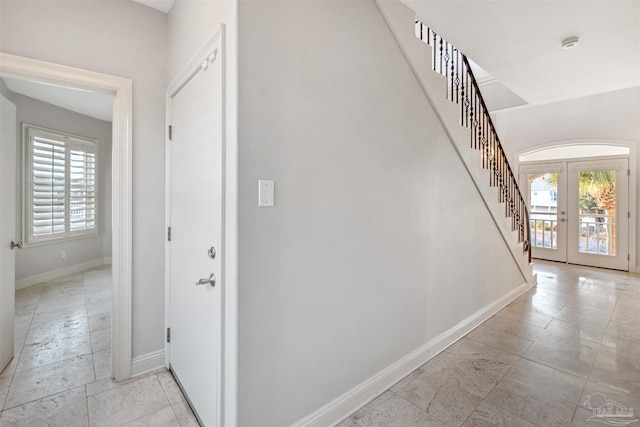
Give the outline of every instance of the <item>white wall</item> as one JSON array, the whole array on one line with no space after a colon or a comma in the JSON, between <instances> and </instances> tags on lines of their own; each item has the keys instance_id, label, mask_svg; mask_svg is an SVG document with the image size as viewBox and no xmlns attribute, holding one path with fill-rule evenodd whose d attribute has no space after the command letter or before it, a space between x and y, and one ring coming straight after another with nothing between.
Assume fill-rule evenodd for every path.
<instances>
[{"instance_id":1,"label":"white wall","mask_svg":"<svg viewBox=\"0 0 640 427\"><path fill-rule=\"evenodd\" d=\"M98 259L111 256L111 156L112 136L111 123L86 116L12 92L10 99L16 106L17 115L16 132L17 136L16 201L16 236L22 235L22 184L21 180L23 167L22 156L23 147L22 140L22 124L27 123L98 140L98 186L99 190L98 221L98 236L36 246L26 247L16 253L16 280L17 280ZM66 259L61 258L61 250L66 250Z\"/></svg>"},{"instance_id":2,"label":"white wall","mask_svg":"<svg viewBox=\"0 0 640 427\"><path fill-rule=\"evenodd\" d=\"M373 1L239 1L239 426L288 426L371 377L524 282L499 233ZM275 179L275 208L257 208L257 179Z\"/></svg>"},{"instance_id":3,"label":"white wall","mask_svg":"<svg viewBox=\"0 0 640 427\"><path fill-rule=\"evenodd\" d=\"M524 107L494 113L494 122L501 138L505 140L505 150L512 160L514 153L524 150L529 147L557 141L576 139L614 139L640 141L640 128L637 123L640 112L640 87L628 89L548 104Z\"/></svg>"},{"instance_id":4,"label":"white wall","mask_svg":"<svg viewBox=\"0 0 640 427\"><path fill-rule=\"evenodd\" d=\"M640 145L640 127L639 123L640 111L640 86L622 90L554 103L498 112L494 114L494 123L502 140L509 159L515 159L515 154L537 146L554 142L579 139L596 140L623 140ZM636 213L640 213L640 198L637 198ZM640 215L636 215L637 225L636 230L640 230ZM636 254L640 254L640 238L638 238ZM640 164L640 149L636 149L638 164ZM638 174L637 188L640 188L640 174ZM640 266L640 259L636 259L635 266Z\"/></svg>"},{"instance_id":5,"label":"white wall","mask_svg":"<svg viewBox=\"0 0 640 427\"><path fill-rule=\"evenodd\" d=\"M133 79L133 357L161 350L164 342L164 255L163 251L164 237L164 101L167 24L167 15L131 1L51 0L22 1L18 0L1 0L0 5L0 51Z\"/></svg>"},{"instance_id":6,"label":"white wall","mask_svg":"<svg viewBox=\"0 0 640 427\"><path fill-rule=\"evenodd\" d=\"M6 84L2 78L0 78L0 95L4 96L6 98L10 98L8 97L12 94L6 85Z\"/></svg>"}]
</instances>

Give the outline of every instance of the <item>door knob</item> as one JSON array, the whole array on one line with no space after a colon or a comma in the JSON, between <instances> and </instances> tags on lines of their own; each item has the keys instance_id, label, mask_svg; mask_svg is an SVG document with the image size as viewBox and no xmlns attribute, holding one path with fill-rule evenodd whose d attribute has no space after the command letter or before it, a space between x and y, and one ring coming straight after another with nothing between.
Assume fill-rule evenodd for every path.
<instances>
[{"instance_id":1,"label":"door knob","mask_svg":"<svg viewBox=\"0 0 640 427\"><path fill-rule=\"evenodd\" d=\"M206 278L200 279L197 283L196 281L196 285L204 285L208 284L212 286L213 287L215 287L216 279L214 274L212 272L209 277L210 278Z\"/></svg>"},{"instance_id":2,"label":"door knob","mask_svg":"<svg viewBox=\"0 0 640 427\"><path fill-rule=\"evenodd\" d=\"M10 244L11 249L15 249L17 247L18 249L22 249L23 247L23 243L20 239L17 243L12 240Z\"/></svg>"}]
</instances>

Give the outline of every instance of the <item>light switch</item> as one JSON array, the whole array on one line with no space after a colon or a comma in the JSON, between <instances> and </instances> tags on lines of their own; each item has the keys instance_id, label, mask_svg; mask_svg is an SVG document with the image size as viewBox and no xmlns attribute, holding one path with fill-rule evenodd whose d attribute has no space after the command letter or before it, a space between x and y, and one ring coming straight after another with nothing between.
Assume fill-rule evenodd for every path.
<instances>
[{"instance_id":1,"label":"light switch","mask_svg":"<svg viewBox=\"0 0 640 427\"><path fill-rule=\"evenodd\" d=\"M258 207L274 207L274 181L270 180L259 180L259 194Z\"/></svg>"}]
</instances>

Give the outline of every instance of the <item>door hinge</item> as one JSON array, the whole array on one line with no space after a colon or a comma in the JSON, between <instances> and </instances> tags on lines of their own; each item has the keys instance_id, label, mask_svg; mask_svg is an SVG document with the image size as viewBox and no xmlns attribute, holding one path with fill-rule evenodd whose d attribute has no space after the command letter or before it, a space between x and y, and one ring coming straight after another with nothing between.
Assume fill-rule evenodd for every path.
<instances>
[{"instance_id":1,"label":"door hinge","mask_svg":"<svg viewBox=\"0 0 640 427\"><path fill-rule=\"evenodd\" d=\"M628 176L630 176L630 169L628 169Z\"/></svg>"},{"instance_id":2,"label":"door hinge","mask_svg":"<svg viewBox=\"0 0 640 427\"><path fill-rule=\"evenodd\" d=\"M168 128L168 136L169 140L172 140L172 125L169 125Z\"/></svg>"},{"instance_id":3,"label":"door hinge","mask_svg":"<svg viewBox=\"0 0 640 427\"><path fill-rule=\"evenodd\" d=\"M166 333L166 342L169 343L170 343L171 337L171 333L170 328L167 328Z\"/></svg>"},{"instance_id":4,"label":"door hinge","mask_svg":"<svg viewBox=\"0 0 640 427\"><path fill-rule=\"evenodd\" d=\"M630 210L628 213L628 217L630 220Z\"/></svg>"},{"instance_id":5,"label":"door hinge","mask_svg":"<svg viewBox=\"0 0 640 427\"><path fill-rule=\"evenodd\" d=\"M630 254L628 254L628 261L630 261Z\"/></svg>"},{"instance_id":6,"label":"door hinge","mask_svg":"<svg viewBox=\"0 0 640 427\"><path fill-rule=\"evenodd\" d=\"M172 231L171 227L168 227L167 230L168 230L167 233L167 239L170 243L172 235Z\"/></svg>"}]
</instances>

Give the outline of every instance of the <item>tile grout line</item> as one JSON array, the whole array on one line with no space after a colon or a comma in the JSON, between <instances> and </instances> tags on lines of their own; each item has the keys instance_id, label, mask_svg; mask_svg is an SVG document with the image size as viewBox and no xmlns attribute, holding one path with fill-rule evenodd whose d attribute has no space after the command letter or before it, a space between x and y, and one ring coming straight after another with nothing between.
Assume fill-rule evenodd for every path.
<instances>
[{"instance_id":1,"label":"tile grout line","mask_svg":"<svg viewBox=\"0 0 640 427\"><path fill-rule=\"evenodd\" d=\"M495 403L490 402L486 400L486 399L502 380L506 378L508 374L512 371L516 364L521 360L528 360L521 356L517 356L519 360L513 363L507 372L500 378L483 399L482 402L486 402L507 412L534 425L538 427L544 427L534 423L526 419L520 415L516 414L509 409L511 408L505 408ZM473 413L469 415L471 416L473 414Z\"/></svg>"},{"instance_id":2,"label":"tile grout line","mask_svg":"<svg viewBox=\"0 0 640 427\"><path fill-rule=\"evenodd\" d=\"M87 315L86 319L87 325L87 329L89 337L89 341L91 352L91 358L92 360L94 383L97 379L97 375L95 359L95 353L93 347L93 340L91 335L91 331L89 319L89 315L87 295L86 288L86 280L85 273L83 270L82 275L83 292L85 304L85 308ZM88 404L88 395L87 398L87 416L89 419ZM85 386L85 395L86 393L86 384Z\"/></svg>"},{"instance_id":3,"label":"tile grout line","mask_svg":"<svg viewBox=\"0 0 640 427\"><path fill-rule=\"evenodd\" d=\"M20 349L20 353L18 357L14 354L14 357L16 365L11 375L11 379L9 381L9 385L7 389L7 393L2 403L2 411L0 411L0 415L6 410L5 406L7 401L10 394L14 379L26 344L26 341L31 331L33 324L38 305L44 289L44 282L40 283L33 286L43 285L37 295L37 299L31 317L23 343ZM15 348L15 330L14 332L14 350ZM15 328L15 313L14 311L14 330Z\"/></svg>"}]
</instances>

